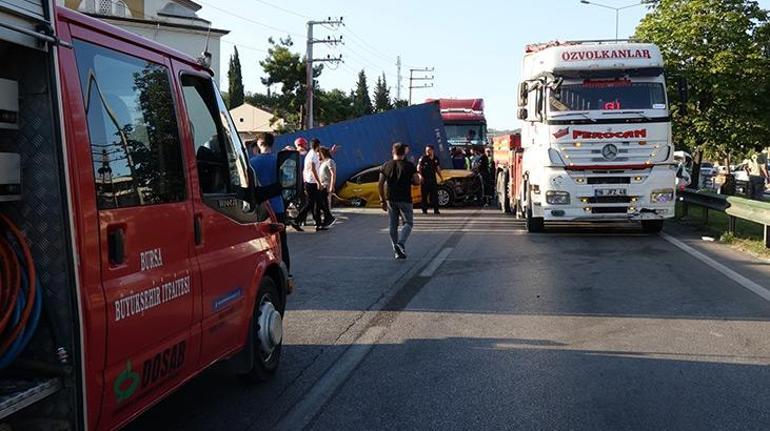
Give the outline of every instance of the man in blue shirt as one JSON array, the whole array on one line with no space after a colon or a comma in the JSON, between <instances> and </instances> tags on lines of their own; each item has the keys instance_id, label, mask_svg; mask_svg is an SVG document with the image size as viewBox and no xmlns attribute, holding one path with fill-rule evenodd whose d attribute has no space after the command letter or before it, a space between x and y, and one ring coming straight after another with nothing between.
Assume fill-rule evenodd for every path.
<instances>
[{"instance_id":1,"label":"man in blue shirt","mask_svg":"<svg viewBox=\"0 0 770 431\"><path fill-rule=\"evenodd\" d=\"M277 155L273 153L274 137L271 133L262 133L258 139L256 144L252 149L253 155L250 159L250 163L254 171L261 186L265 187L279 182L277 162ZM276 215L278 222L286 224L286 218L284 204L282 196L278 195L269 199L270 205ZM286 231L285 229L280 232L280 237L282 252L282 258L290 275L290 259Z\"/></svg>"}]
</instances>

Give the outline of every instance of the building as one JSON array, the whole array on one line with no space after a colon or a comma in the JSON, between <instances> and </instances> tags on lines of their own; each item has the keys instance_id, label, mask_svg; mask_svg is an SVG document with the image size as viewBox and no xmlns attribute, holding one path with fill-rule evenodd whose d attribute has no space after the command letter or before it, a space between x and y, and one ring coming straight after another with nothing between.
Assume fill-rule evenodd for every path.
<instances>
[{"instance_id":1,"label":"building","mask_svg":"<svg viewBox=\"0 0 770 431\"><path fill-rule=\"evenodd\" d=\"M259 108L247 103L243 104L230 110L231 117L232 117L241 140L245 142L256 139L259 133L270 132L274 132L283 125L283 120L279 119L273 124L271 124L274 115L270 112Z\"/></svg>"},{"instance_id":2,"label":"building","mask_svg":"<svg viewBox=\"0 0 770 431\"><path fill-rule=\"evenodd\" d=\"M76 10L101 19L126 30L133 32L178 50L197 59L207 47L212 56L211 67L218 77L220 70L220 40L230 31L212 28L210 22L196 15L202 6L191 0L57 0L57 3L71 9Z\"/></svg>"}]
</instances>

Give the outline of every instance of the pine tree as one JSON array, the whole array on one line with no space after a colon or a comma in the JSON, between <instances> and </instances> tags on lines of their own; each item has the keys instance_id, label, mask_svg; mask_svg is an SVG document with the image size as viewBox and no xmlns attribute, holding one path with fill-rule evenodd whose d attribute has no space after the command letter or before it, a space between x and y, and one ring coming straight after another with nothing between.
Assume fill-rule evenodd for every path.
<instances>
[{"instance_id":1,"label":"pine tree","mask_svg":"<svg viewBox=\"0 0 770 431\"><path fill-rule=\"evenodd\" d=\"M362 71L359 73L353 100L353 108L355 116L359 117L360 116L369 115L373 113L373 108L371 98L370 98L366 75L364 70L360 70Z\"/></svg>"},{"instance_id":2,"label":"pine tree","mask_svg":"<svg viewBox=\"0 0 770 431\"><path fill-rule=\"evenodd\" d=\"M229 86L228 90L229 100L229 105L230 109L243 105L245 96L240 62L237 47L234 47L234 53L230 58L228 74Z\"/></svg>"},{"instance_id":3,"label":"pine tree","mask_svg":"<svg viewBox=\"0 0 770 431\"><path fill-rule=\"evenodd\" d=\"M390 90L387 85L385 74L383 73L382 77L378 77L375 88L374 93L374 111L379 113L380 112L384 112L392 109L393 107L390 96Z\"/></svg>"}]
</instances>

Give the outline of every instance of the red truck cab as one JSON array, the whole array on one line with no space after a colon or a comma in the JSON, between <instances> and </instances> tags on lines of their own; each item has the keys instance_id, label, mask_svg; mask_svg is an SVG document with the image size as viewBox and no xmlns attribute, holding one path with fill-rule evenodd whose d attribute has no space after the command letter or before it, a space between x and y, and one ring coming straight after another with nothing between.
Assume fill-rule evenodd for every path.
<instances>
[{"instance_id":1,"label":"red truck cab","mask_svg":"<svg viewBox=\"0 0 770 431\"><path fill-rule=\"evenodd\" d=\"M29 257L0 267L7 275L36 267L38 276L20 292L37 292L45 311L37 322L27 319L22 334L37 324L28 344L0 374L0 383L16 382L23 391L4 389L0 393L0 421L19 429L50 429L50 423L65 417L71 429L118 429L212 364L229 358L237 371L252 380L266 379L275 371L280 359L283 315L288 287L288 274L281 260L280 229L265 194L279 186L258 185L242 144L208 67L172 49L67 9L42 5L40 18L48 27L30 25L31 15L0 3L0 18L9 37L0 32L0 51L13 63L0 77L18 84L18 127L0 130L0 162L19 156L20 193L0 204L1 229L24 231L12 249L29 249ZM297 153L280 153L278 170L285 192L296 192L299 165Z\"/></svg>"},{"instance_id":2,"label":"red truck cab","mask_svg":"<svg viewBox=\"0 0 770 431\"><path fill-rule=\"evenodd\" d=\"M428 102L438 102L448 141L451 147L465 147L473 145L487 145L487 126L484 111L484 103L483 99L445 99L435 100L429 98Z\"/></svg>"}]
</instances>

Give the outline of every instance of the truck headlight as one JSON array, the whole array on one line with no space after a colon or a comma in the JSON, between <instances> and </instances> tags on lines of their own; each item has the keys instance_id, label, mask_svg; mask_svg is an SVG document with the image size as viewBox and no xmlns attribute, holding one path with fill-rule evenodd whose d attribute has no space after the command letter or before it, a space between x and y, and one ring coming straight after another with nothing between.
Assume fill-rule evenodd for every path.
<instances>
[{"instance_id":1,"label":"truck headlight","mask_svg":"<svg viewBox=\"0 0 770 431\"><path fill-rule=\"evenodd\" d=\"M570 205L570 194L565 191L560 191L550 190L546 192L546 200L547 204L554 205Z\"/></svg>"},{"instance_id":2,"label":"truck headlight","mask_svg":"<svg viewBox=\"0 0 770 431\"><path fill-rule=\"evenodd\" d=\"M660 190L655 190L651 193L650 198L651 203L658 204L666 203L674 201L674 193L673 189L662 189Z\"/></svg>"},{"instance_id":3,"label":"truck headlight","mask_svg":"<svg viewBox=\"0 0 770 431\"><path fill-rule=\"evenodd\" d=\"M553 166L565 166L565 163L559 152L555 149L551 148L548 151L549 158L552 165Z\"/></svg>"}]
</instances>

